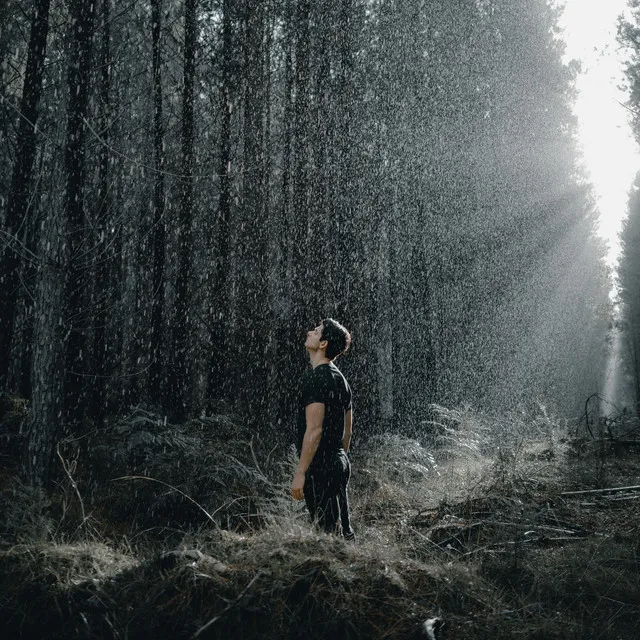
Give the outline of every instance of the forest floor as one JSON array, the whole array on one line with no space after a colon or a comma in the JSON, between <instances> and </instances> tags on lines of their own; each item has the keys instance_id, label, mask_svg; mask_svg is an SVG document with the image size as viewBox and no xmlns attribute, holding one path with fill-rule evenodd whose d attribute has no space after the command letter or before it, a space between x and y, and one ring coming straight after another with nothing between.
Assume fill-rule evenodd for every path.
<instances>
[{"instance_id":1,"label":"forest floor","mask_svg":"<svg viewBox=\"0 0 640 640\"><path fill-rule=\"evenodd\" d=\"M430 437L378 436L353 452L351 494L356 544L313 531L301 506L287 498L293 455L269 448L218 415L175 428L140 408L92 441L90 453L70 441L59 448L60 473L55 492L47 496L31 491L12 477L12 465L5 465L0 498L0 626L10 638L88 639L93 638L275 638L600 639L636 639L640 617L640 436L636 420L625 419L612 429L557 424L545 416L492 419L437 408L437 415L423 426ZM7 460L20 437L5 424Z\"/></svg>"}]
</instances>

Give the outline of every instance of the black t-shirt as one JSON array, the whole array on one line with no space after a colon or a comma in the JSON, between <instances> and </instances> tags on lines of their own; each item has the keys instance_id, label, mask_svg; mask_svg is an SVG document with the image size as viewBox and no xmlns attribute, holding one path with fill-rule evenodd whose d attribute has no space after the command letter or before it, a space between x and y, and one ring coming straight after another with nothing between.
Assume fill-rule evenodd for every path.
<instances>
[{"instance_id":1,"label":"black t-shirt","mask_svg":"<svg viewBox=\"0 0 640 640\"><path fill-rule=\"evenodd\" d=\"M352 395L348 382L338 368L332 363L320 365L304 374L301 383L297 446L300 453L306 426L305 409L307 405L319 402L325 405L321 439L312 463L310 467L316 467L341 450L344 433L345 414L352 406Z\"/></svg>"}]
</instances>

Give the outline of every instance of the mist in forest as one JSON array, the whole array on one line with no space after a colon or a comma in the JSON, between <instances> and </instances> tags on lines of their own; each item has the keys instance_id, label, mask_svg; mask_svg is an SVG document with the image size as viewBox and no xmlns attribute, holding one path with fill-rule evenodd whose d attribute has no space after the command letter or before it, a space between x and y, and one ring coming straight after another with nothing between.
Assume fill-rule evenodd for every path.
<instances>
[{"instance_id":1,"label":"mist in forest","mask_svg":"<svg viewBox=\"0 0 640 640\"><path fill-rule=\"evenodd\" d=\"M0 7L0 150L6 170L0 175L0 387L30 400L28 465L38 477L61 430L79 435L134 405L155 407L175 422L205 412L235 411L260 434L282 441L291 439L298 381L306 366L304 334L322 317L333 316L352 331L353 347L338 363L354 389L354 410L367 433L424 431L430 404L496 412L544 407L561 416L578 415L586 397L604 385L611 286L602 244L594 233L596 203L581 165L571 107L577 66L564 64L557 10L544 0L323 0L201 0L136 2L35 0L23 4L9 0Z\"/></svg>"}]
</instances>

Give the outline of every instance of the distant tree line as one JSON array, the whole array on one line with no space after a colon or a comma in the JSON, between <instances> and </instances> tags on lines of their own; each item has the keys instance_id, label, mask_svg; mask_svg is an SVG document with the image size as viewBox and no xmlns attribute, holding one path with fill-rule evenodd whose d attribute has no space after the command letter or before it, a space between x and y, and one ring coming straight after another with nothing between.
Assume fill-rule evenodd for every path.
<instances>
[{"instance_id":1,"label":"distant tree line","mask_svg":"<svg viewBox=\"0 0 640 640\"><path fill-rule=\"evenodd\" d=\"M8 0L0 5L0 153L5 171L0 173L0 387L30 399L26 467L33 482L44 482L56 441L64 431L81 436L132 404L149 403L177 422L197 412L233 408L263 436L290 438L297 380L305 365L304 332L323 316L334 316L353 331L353 349L341 364L354 388L357 421L362 430L418 429L428 417L427 404L470 405L488 411L544 402L570 415L600 379L608 318L607 275L594 231L594 201L579 168L571 104L574 69L563 64L556 10L545 0L156 0L117 3L112 0Z\"/></svg>"}]
</instances>

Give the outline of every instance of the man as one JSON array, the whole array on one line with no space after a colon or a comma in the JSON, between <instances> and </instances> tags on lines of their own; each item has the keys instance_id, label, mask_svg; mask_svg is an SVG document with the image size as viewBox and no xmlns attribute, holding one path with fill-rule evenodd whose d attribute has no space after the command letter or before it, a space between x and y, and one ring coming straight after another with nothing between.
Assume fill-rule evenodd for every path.
<instances>
[{"instance_id":1,"label":"man","mask_svg":"<svg viewBox=\"0 0 640 640\"><path fill-rule=\"evenodd\" d=\"M300 458L291 489L292 496L296 501L304 498L312 518L320 528L329 533L337 532L339 519L344 538L352 541L355 537L350 525L347 486L350 475L350 465L347 453L349 449L352 431L352 415L351 390L345 378L332 361L349 348L351 340L349 332L335 320L329 318L307 333L305 344L312 369L303 376L298 431L298 447Z\"/></svg>"}]
</instances>

